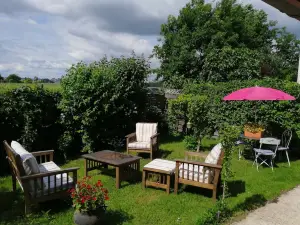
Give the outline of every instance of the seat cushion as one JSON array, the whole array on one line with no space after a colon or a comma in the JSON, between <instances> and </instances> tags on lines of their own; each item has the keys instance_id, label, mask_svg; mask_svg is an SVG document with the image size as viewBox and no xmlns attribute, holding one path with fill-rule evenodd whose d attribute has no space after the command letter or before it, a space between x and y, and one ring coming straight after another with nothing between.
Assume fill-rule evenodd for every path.
<instances>
[{"instance_id":1,"label":"seat cushion","mask_svg":"<svg viewBox=\"0 0 300 225\"><path fill-rule=\"evenodd\" d=\"M40 170L37 162L35 157L25 149L24 148L21 144L15 141L12 141L11 143L11 147L15 152L16 154L20 155L20 156L24 170L26 175L30 175L39 174L40 172ZM29 184L29 186L30 190L34 190L34 181L30 181ZM41 182L38 181L37 184L37 189L41 189Z\"/></svg>"},{"instance_id":2,"label":"seat cushion","mask_svg":"<svg viewBox=\"0 0 300 225\"><path fill-rule=\"evenodd\" d=\"M191 164L183 163L185 164L181 164L179 168L179 177L185 179L196 181L198 181L204 183L209 183L208 179L210 170L206 170L204 176L203 171L204 167L202 166L200 166L194 165L194 169L193 166ZM199 171L198 169L199 166Z\"/></svg>"},{"instance_id":3,"label":"seat cushion","mask_svg":"<svg viewBox=\"0 0 300 225\"><path fill-rule=\"evenodd\" d=\"M136 138L137 142L150 142L150 137L156 134L157 132L157 123L137 123L136 126Z\"/></svg>"},{"instance_id":4,"label":"seat cushion","mask_svg":"<svg viewBox=\"0 0 300 225\"><path fill-rule=\"evenodd\" d=\"M213 164L217 164L219 157L221 153L222 146L220 142L219 144L215 145L213 149L212 149L208 155L205 160L205 163Z\"/></svg>"},{"instance_id":5,"label":"seat cushion","mask_svg":"<svg viewBox=\"0 0 300 225\"><path fill-rule=\"evenodd\" d=\"M150 149L150 142L131 142L133 143L129 143L128 146L129 149Z\"/></svg>"},{"instance_id":6,"label":"seat cushion","mask_svg":"<svg viewBox=\"0 0 300 225\"><path fill-rule=\"evenodd\" d=\"M55 191L55 179L56 181L56 189L57 191L61 189L61 188L65 190L69 188L71 188L71 184L73 181L72 177L69 176L68 181L67 183L67 177L68 177L67 173L63 173L61 177L61 174L55 175L50 176L50 186L48 183L48 177L44 177L43 179L44 187L45 185L44 193L48 191L49 188L51 193ZM54 162L50 161L45 163L39 164L39 168L42 174L43 173L55 171L59 171L61 170ZM39 196L41 193L42 192L38 192ZM68 187L68 183L69 181L69 185Z\"/></svg>"},{"instance_id":7,"label":"seat cushion","mask_svg":"<svg viewBox=\"0 0 300 225\"><path fill-rule=\"evenodd\" d=\"M174 161L159 159L154 159L154 160L144 166L144 168L153 169L161 170L164 171L171 173L170 174L174 173L176 166L176 162Z\"/></svg>"},{"instance_id":8,"label":"seat cushion","mask_svg":"<svg viewBox=\"0 0 300 225\"><path fill-rule=\"evenodd\" d=\"M276 154L271 150L265 149L261 149L253 148L254 151L260 155L272 156Z\"/></svg>"}]
</instances>

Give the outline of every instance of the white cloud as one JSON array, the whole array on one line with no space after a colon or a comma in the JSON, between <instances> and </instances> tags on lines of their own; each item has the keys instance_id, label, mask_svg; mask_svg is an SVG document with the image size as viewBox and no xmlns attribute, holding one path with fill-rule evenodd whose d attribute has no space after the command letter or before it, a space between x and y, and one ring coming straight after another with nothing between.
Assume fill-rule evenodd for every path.
<instances>
[{"instance_id":1,"label":"white cloud","mask_svg":"<svg viewBox=\"0 0 300 225\"><path fill-rule=\"evenodd\" d=\"M27 23L34 25L36 25L38 23L34 20L29 18L28 20L27 18Z\"/></svg>"},{"instance_id":2,"label":"white cloud","mask_svg":"<svg viewBox=\"0 0 300 225\"><path fill-rule=\"evenodd\" d=\"M150 55L159 33L160 25L166 21L169 14L177 15L179 11L189 0L104 0L98 1L90 0L11 0L9 1L0 1L0 29L6 31L1 33L0 42L0 72L5 75L16 72L23 76L58 77L64 74L66 69L72 64L81 60L90 61L99 59L105 55L112 56L129 55L133 50L138 54L144 53L146 57ZM244 3L252 3L256 8L263 9L269 14L269 18L278 20L280 26L286 25L290 31L299 32L299 22L290 18L259 0L243 0ZM159 64L157 59L151 59L152 66L156 68Z\"/></svg>"}]
</instances>

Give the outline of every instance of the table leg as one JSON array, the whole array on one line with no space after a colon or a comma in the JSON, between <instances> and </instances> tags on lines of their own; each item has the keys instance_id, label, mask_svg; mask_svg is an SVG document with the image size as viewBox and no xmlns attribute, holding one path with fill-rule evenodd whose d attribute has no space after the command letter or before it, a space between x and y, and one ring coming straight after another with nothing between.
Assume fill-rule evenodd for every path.
<instances>
[{"instance_id":1,"label":"table leg","mask_svg":"<svg viewBox=\"0 0 300 225\"><path fill-rule=\"evenodd\" d=\"M170 174L168 174L167 177L167 191L166 189L168 195L170 192Z\"/></svg>"},{"instance_id":2,"label":"table leg","mask_svg":"<svg viewBox=\"0 0 300 225\"><path fill-rule=\"evenodd\" d=\"M121 177L120 170L121 168L120 167L116 167L116 189L119 189L120 187Z\"/></svg>"},{"instance_id":3,"label":"table leg","mask_svg":"<svg viewBox=\"0 0 300 225\"><path fill-rule=\"evenodd\" d=\"M84 168L85 174L84 172L85 176L88 176L88 167L87 169L88 161L87 163L88 159L85 159L84 162Z\"/></svg>"},{"instance_id":4,"label":"table leg","mask_svg":"<svg viewBox=\"0 0 300 225\"><path fill-rule=\"evenodd\" d=\"M145 189L146 185L146 172L147 171L143 170L142 181L142 188Z\"/></svg>"},{"instance_id":5,"label":"table leg","mask_svg":"<svg viewBox=\"0 0 300 225\"><path fill-rule=\"evenodd\" d=\"M140 164L140 160L137 161L136 175L136 180L139 180Z\"/></svg>"}]
</instances>

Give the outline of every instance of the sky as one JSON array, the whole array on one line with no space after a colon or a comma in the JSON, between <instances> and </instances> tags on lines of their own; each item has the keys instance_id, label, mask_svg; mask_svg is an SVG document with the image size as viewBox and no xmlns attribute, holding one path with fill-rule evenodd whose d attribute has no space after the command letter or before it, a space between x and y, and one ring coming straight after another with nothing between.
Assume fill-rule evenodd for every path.
<instances>
[{"instance_id":1,"label":"sky","mask_svg":"<svg viewBox=\"0 0 300 225\"><path fill-rule=\"evenodd\" d=\"M188 0L0 0L0 74L6 76L12 73L16 73L23 77L58 78L65 74L67 69L74 63L81 61L90 62L99 59L105 55L118 57L122 55L127 56L134 50L136 54L144 54L147 58L152 52L153 46L157 44L161 24L166 22L169 14L178 15L180 9L185 6ZM291 18L268 5L260 0L239 0L243 3L252 3L255 8L264 10L268 15L270 20L277 20L279 26L286 26L287 30L295 34L300 38L300 22ZM159 66L158 60L153 59L150 65L154 68Z\"/></svg>"}]
</instances>

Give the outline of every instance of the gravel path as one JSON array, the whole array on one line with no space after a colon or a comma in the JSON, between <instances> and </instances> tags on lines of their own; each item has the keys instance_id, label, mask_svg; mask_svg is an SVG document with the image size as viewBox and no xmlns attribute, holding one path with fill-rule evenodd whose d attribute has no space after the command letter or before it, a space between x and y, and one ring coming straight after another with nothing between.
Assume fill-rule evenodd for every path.
<instances>
[{"instance_id":1,"label":"gravel path","mask_svg":"<svg viewBox=\"0 0 300 225\"><path fill-rule=\"evenodd\" d=\"M248 214L245 219L231 224L236 225L300 225L300 185L294 189L286 193L279 197L278 202L274 203L270 203Z\"/></svg>"}]
</instances>

